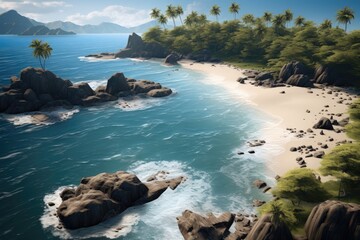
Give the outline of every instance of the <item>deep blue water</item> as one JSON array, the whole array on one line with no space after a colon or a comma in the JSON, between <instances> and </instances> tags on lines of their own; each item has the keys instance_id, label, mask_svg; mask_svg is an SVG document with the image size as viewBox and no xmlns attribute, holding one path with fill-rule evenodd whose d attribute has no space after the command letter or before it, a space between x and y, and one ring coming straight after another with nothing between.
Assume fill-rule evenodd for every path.
<instances>
[{"instance_id":1,"label":"deep blue water","mask_svg":"<svg viewBox=\"0 0 360 240\"><path fill-rule=\"evenodd\" d=\"M94 86L104 83L114 73L123 71L126 77L153 80L175 90L175 94L163 99L139 99L129 102L130 109L122 109L118 102L97 107L77 109L69 119L52 124L38 126L30 124L16 125L5 114L0 118L0 239L52 239L97 236L101 238L116 236L112 223L102 229L93 228L68 234L53 227L52 222L55 219L48 216L44 198L53 200L55 191L61 187L73 184L77 185L82 177L95 175L102 172L113 172L119 170L134 172L142 179L160 170L170 171L170 176L184 175L189 179L174 191L168 190L158 200L131 210L123 215L132 223L131 232L119 239L182 239L176 223L176 218L186 208L200 213L230 211L236 212L244 210L254 212L250 204L254 198L265 199L264 195L250 185L257 178L267 179L264 163L266 162L266 147L256 148L256 154L239 156L235 153L239 150L247 150L246 141L260 137L261 129L272 120L240 100L234 101L234 95L219 85L209 84L212 78L177 66L173 67L163 66L159 61L138 61L130 59L98 61L81 58L88 54L102 52L113 52L125 46L127 39L126 35L86 35L37 37L51 44L54 51L47 63L47 68L63 78L76 82L85 81ZM0 36L0 83L4 85L9 83L10 76L19 74L22 69L28 66L38 67L38 61L32 57L32 51L28 46L34 37ZM22 115L14 118L22 122L26 117Z\"/></svg>"}]
</instances>

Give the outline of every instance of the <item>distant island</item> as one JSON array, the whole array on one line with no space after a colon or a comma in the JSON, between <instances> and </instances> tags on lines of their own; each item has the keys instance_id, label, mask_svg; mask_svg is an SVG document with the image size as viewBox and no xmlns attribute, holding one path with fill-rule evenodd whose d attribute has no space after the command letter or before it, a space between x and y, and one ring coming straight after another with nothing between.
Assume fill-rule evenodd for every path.
<instances>
[{"instance_id":1,"label":"distant island","mask_svg":"<svg viewBox=\"0 0 360 240\"><path fill-rule=\"evenodd\" d=\"M10 10L0 15L0 34L31 35L63 35L86 34L93 34L116 33L128 33L135 32L140 33L145 32L152 27L157 26L157 22L153 21L133 27L127 28L114 23L104 22L98 25L92 25L88 24L83 26L70 22L57 21L46 23L39 22L21 15L15 10Z\"/></svg>"}]
</instances>

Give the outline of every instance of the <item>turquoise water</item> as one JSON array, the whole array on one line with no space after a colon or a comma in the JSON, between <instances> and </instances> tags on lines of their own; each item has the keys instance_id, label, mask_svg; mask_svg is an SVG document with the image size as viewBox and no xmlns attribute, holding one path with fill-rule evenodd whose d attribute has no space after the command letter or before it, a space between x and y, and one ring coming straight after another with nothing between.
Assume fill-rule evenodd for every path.
<instances>
[{"instance_id":1,"label":"turquoise water","mask_svg":"<svg viewBox=\"0 0 360 240\"><path fill-rule=\"evenodd\" d=\"M0 239L51 239L88 237L130 239L182 239L175 220L183 210L189 209L200 213L230 211L243 211L254 212L250 204L254 198L263 199L267 197L251 186L253 180L260 178L271 182L266 173L264 165L268 156L266 146L257 148L255 155L237 156L237 150L247 151L246 141L261 138L261 129L272 120L244 102L234 99L234 95L220 86L211 84L212 78L177 66L167 67L156 61L140 61L129 59L102 61L83 58L87 54L119 50L126 45L126 35L88 35L40 37L51 45L54 51L46 67L63 78L76 82L87 81L94 87L105 82L114 73L123 72L127 77L157 81L176 92L164 99L137 99L128 102L131 108L121 108L121 101L97 107L75 109L66 120L47 125L19 124L26 123L26 116L21 115L10 121L8 115L2 115L0 121ZM188 179L174 191L168 190L156 201L134 208L101 228L93 228L82 231L68 232L54 228L55 221L45 203L50 199L56 201L56 192L61 187L79 183L82 177L95 175L102 172L113 172L118 170L134 172L142 179L160 170L170 171L170 176L184 175ZM10 76L19 74L20 70L28 66L39 66L28 47L33 37L0 36L0 84L8 84ZM116 233L113 222L123 220L128 233Z\"/></svg>"}]
</instances>

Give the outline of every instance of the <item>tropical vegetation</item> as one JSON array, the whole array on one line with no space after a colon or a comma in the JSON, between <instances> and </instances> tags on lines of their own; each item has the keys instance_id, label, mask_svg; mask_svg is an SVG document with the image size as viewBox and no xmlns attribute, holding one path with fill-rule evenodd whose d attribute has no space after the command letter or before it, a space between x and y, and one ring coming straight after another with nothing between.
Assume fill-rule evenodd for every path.
<instances>
[{"instance_id":1,"label":"tropical vegetation","mask_svg":"<svg viewBox=\"0 0 360 240\"><path fill-rule=\"evenodd\" d=\"M50 46L47 42L43 42L40 40L36 39L32 41L29 47L33 49L33 56L36 58L38 58L42 69L45 71L45 67L46 59L48 59L51 55L53 49Z\"/></svg>"},{"instance_id":2,"label":"tropical vegetation","mask_svg":"<svg viewBox=\"0 0 360 240\"><path fill-rule=\"evenodd\" d=\"M234 20L229 20L219 23L217 18L221 13L220 6L214 5L209 9L209 13L216 17L216 21L209 21L206 15L193 11L185 17L184 25L176 27L171 30L165 30L166 18L172 18L175 27L175 21L181 11L173 11L174 7L169 5L166 10L166 16L153 10L151 15L164 25L163 31L157 27L151 29L143 35L146 42L155 41L182 55L200 55L205 53L213 58L218 58L232 63L245 62L271 69L278 70L286 63L293 60L298 60L312 67L319 65L324 65L336 68L344 79L357 80L360 86L360 31L358 30L347 33L346 28L355 17L354 11L347 7L337 12L337 20L341 23L345 24L345 28L334 27L331 21L326 19L318 25L302 16L294 17L290 8L283 13L274 15L266 11L260 18L250 14L244 14L241 19L235 19L240 9L239 4L233 3L229 6L229 12L234 14Z\"/></svg>"}]
</instances>

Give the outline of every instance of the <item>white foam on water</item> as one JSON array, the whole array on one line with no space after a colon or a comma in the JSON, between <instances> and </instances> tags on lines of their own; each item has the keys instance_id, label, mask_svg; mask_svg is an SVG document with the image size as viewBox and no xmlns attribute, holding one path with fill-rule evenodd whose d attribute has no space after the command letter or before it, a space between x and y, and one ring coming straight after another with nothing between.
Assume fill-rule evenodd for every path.
<instances>
[{"instance_id":1,"label":"white foam on water","mask_svg":"<svg viewBox=\"0 0 360 240\"><path fill-rule=\"evenodd\" d=\"M107 80L89 80L91 81L86 81L93 90L96 90L96 88L103 85L104 86L106 86L107 82Z\"/></svg>"},{"instance_id":2,"label":"white foam on water","mask_svg":"<svg viewBox=\"0 0 360 240\"><path fill-rule=\"evenodd\" d=\"M0 157L0 160L3 160L13 158L23 153L21 152L16 152L9 154L5 156Z\"/></svg>"},{"instance_id":3,"label":"white foam on water","mask_svg":"<svg viewBox=\"0 0 360 240\"><path fill-rule=\"evenodd\" d=\"M177 161L156 161L154 162L139 162L130 167L130 170L136 174L142 181L146 181L146 178L155 173L163 170L169 172L166 178L173 178L178 176L182 176L186 177L186 181L182 183L174 190L169 189L164 192L159 198L154 201L142 206L138 210L140 216L141 216L139 221L150 227L151 229L155 229L156 235L156 239L183 239L177 225L176 217L181 216L182 212L187 209L202 214L209 212L221 212L213 204L210 181L210 176L205 172L195 170L189 167L185 164ZM146 229L138 229L138 232L146 231Z\"/></svg>"},{"instance_id":4,"label":"white foam on water","mask_svg":"<svg viewBox=\"0 0 360 240\"><path fill-rule=\"evenodd\" d=\"M149 61L145 59L131 58L127 58L130 60L134 62L142 62Z\"/></svg>"},{"instance_id":5,"label":"white foam on water","mask_svg":"<svg viewBox=\"0 0 360 240\"><path fill-rule=\"evenodd\" d=\"M148 109L155 106L159 106L162 104L163 100L156 98L145 97L145 98L138 97L134 97L130 99L119 99L117 105L116 103L115 107L120 109L124 111L135 111Z\"/></svg>"},{"instance_id":6,"label":"white foam on water","mask_svg":"<svg viewBox=\"0 0 360 240\"><path fill-rule=\"evenodd\" d=\"M40 219L40 221L44 229L51 231L53 235L62 239L83 239L101 237L105 237L111 239L118 238L122 236L126 236L131 231L133 226L137 224L139 220L139 215L130 211L126 211L120 215L112 218L95 226L91 227L74 230L68 230L64 228L58 228L60 223L58 217L56 216L56 212L61 203L60 193L66 188L71 188L75 186L62 186L53 193L45 195L44 200L45 207L44 208L44 212ZM55 204L53 206L49 206L50 202Z\"/></svg>"},{"instance_id":7,"label":"white foam on water","mask_svg":"<svg viewBox=\"0 0 360 240\"><path fill-rule=\"evenodd\" d=\"M81 61L88 62L102 62L113 61L117 61L120 59L118 58L110 58L112 59L107 58L103 58L89 57L82 56L77 58Z\"/></svg>"},{"instance_id":8,"label":"white foam on water","mask_svg":"<svg viewBox=\"0 0 360 240\"><path fill-rule=\"evenodd\" d=\"M48 125L53 124L57 122L64 121L70 119L74 114L79 112L79 108L75 108L70 110L62 108L57 108L56 110L49 112L35 112L20 114L16 114L12 115L8 114L2 114L2 118L17 126L29 124L38 125ZM43 121L39 121L35 116L40 114L48 117Z\"/></svg>"}]
</instances>

